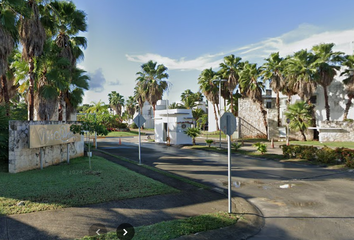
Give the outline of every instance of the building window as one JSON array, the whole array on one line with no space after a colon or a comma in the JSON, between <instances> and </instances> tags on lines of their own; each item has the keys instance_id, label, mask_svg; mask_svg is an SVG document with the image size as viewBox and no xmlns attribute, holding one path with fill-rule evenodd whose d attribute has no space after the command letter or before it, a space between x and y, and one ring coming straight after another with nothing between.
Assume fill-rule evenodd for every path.
<instances>
[{"instance_id":1,"label":"building window","mask_svg":"<svg viewBox=\"0 0 354 240\"><path fill-rule=\"evenodd\" d=\"M270 109L271 107L272 109L272 102L266 102L266 108Z\"/></svg>"},{"instance_id":2,"label":"building window","mask_svg":"<svg viewBox=\"0 0 354 240\"><path fill-rule=\"evenodd\" d=\"M272 90L266 90L266 96L271 96L272 94Z\"/></svg>"},{"instance_id":3,"label":"building window","mask_svg":"<svg viewBox=\"0 0 354 240\"><path fill-rule=\"evenodd\" d=\"M310 102L313 104L316 104L317 102L317 96L313 96L310 98Z\"/></svg>"}]
</instances>

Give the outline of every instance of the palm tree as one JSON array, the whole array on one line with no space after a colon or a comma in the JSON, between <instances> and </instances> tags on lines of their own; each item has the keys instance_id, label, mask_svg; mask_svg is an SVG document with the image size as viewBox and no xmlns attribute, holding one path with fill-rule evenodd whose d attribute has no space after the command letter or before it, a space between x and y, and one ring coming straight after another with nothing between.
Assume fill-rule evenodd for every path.
<instances>
[{"instance_id":1,"label":"palm tree","mask_svg":"<svg viewBox=\"0 0 354 240\"><path fill-rule=\"evenodd\" d=\"M277 119L278 125L279 127L280 125L280 105L279 94L283 89L284 85L282 73L283 67L283 60L284 59L279 56L279 52L275 52L277 53L272 53L269 58L265 59L267 61L262 65L261 70L262 70L261 74L264 80L266 80L270 81L270 86L272 89L276 94Z\"/></svg>"},{"instance_id":2,"label":"palm tree","mask_svg":"<svg viewBox=\"0 0 354 240\"><path fill-rule=\"evenodd\" d=\"M139 108L139 113L142 114L142 110L145 102L145 92L143 88L143 85L141 84L137 84L134 89L134 96L133 96L135 100L138 104Z\"/></svg>"},{"instance_id":3,"label":"palm tree","mask_svg":"<svg viewBox=\"0 0 354 240\"><path fill-rule=\"evenodd\" d=\"M205 114L204 110L200 109L201 108L197 108L193 110L192 109L192 114L195 121L196 124L200 118ZM196 127L200 129L200 126L198 126ZM198 125L197 123L196 125Z\"/></svg>"},{"instance_id":4,"label":"palm tree","mask_svg":"<svg viewBox=\"0 0 354 240\"><path fill-rule=\"evenodd\" d=\"M8 59L13 51L15 45L18 41L18 33L16 23L17 25L17 14L16 9L20 9L23 4L24 6L24 1L19 1L15 2L7 0L0 1L0 18L2 19L0 22L0 37L1 41L0 48L0 81L1 91L6 107L6 114L8 117L10 113L9 108L10 99L8 89L9 89L7 79L6 73L8 70Z\"/></svg>"},{"instance_id":5,"label":"palm tree","mask_svg":"<svg viewBox=\"0 0 354 240\"><path fill-rule=\"evenodd\" d=\"M256 64L251 64L247 62L245 62L243 69L240 74L240 86L241 94L245 95L253 101L259 105L260 111L263 117L263 122L267 133L267 113L264 107L263 103L262 92L264 88L263 82L257 81L260 76L260 68L258 68Z\"/></svg>"},{"instance_id":6,"label":"palm tree","mask_svg":"<svg viewBox=\"0 0 354 240\"><path fill-rule=\"evenodd\" d=\"M343 121L347 120L347 118L350 108L352 105L352 100L354 97L354 72L353 74L354 68L354 55L348 55L350 56L346 56L346 60L345 60L343 65L347 67L347 68L341 75L345 76L346 77L343 81L346 87L346 90L345 88L348 98L348 102L347 100L346 106L343 117Z\"/></svg>"},{"instance_id":7,"label":"palm tree","mask_svg":"<svg viewBox=\"0 0 354 240\"><path fill-rule=\"evenodd\" d=\"M200 89L203 93L207 99L207 100L211 102L213 106L217 131L219 131L219 126L218 121L217 110L219 113L219 109L215 109L217 108L214 106L218 106L219 97L217 84L213 83L214 78L215 80L216 73L210 68L211 69L207 69L203 70L198 79L198 83L200 87Z\"/></svg>"},{"instance_id":8,"label":"palm tree","mask_svg":"<svg viewBox=\"0 0 354 240\"><path fill-rule=\"evenodd\" d=\"M109 103L112 108L115 109L117 115L121 116L122 108L124 105L124 97L115 91L112 91L112 92L108 94L109 98Z\"/></svg>"},{"instance_id":9,"label":"palm tree","mask_svg":"<svg viewBox=\"0 0 354 240\"><path fill-rule=\"evenodd\" d=\"M319 77L318 80L318 84L322 86L324 91L325 106L326 112L326 120L329 121L330 119L330 109L328 101L328 92L327 88L332 82L336 74L336 70L340 70L340 66L335 64L341 63L344 61L343 52L333 52L332 48L335 46L332 42L328 44L323 44L315 45L312 49L315 55L316 59L314 65L317 69Z\"/></svg>"},{"instance_id":10,"label":"palm tree","mask_svg":"<svg viewBox=\"0 0 354 240\"><path fill-rule=\"evenodd\" d=\"M288 109L286 113L285 111L285 115L289 120L290 118L289 128L295 130L299 130L301 133L304 142L305 140L306 142L306 137L305 132L311 123L312 118L310 106L305 102L304 101L300 101L293 104L289 105L288 104Z\"/></svg>"},{"instance_id":11,"label":"palm tree","mask_svg":"<svg viewBox=\"0 0 354 240\"><path fill-rule=\"evenodd\" d=\"M169 109L186 109L186 107L182 104L174 102L169 105Z\"/></svg>"},{"instance_id":12,"label":"palm tree","mask_svg":"<svg viewBox=\"0 0 354 240\"><path fill-rule=\"evenodd\" d=\"M90 103L94 106L92 106L85 111L88 113L97 113L99 114L108 113L108 106L104 104L105 103L100 100L99 102L95 103L96 102L92 102Z\"/></svg>"},{"instance_id":13,"label":"palm tree","mask_svg":"<svg viewBox=\"0 0 354 240\"><path fill-rule=\"evenodd\" d=\"M27 5L32 10L30 18L26 18L21 15L20 22L20 26L19 31L20 39L23 49L22 54L24 59L28 62L29 68L29 73L28 71L29 79L29 120L32 121L34 114L34 97L35 79L34 72L35 64L34 66L35 58L42 54L45 41L46 37L45 30L40 20L40 16L36 0L28 0Z\"/></svg>"},{"instance_id":14,"label":"palm tree","mask_svg":"<svg viewBox=\"0 0 354 240\"><path fill-rule=\"evenodd\" d=\"M200 130L201 129L195 128L189 128L183 132L188 136L192 138L193 144L194 146L196 143L195 138L201 133Z\"/></svg>"},{"instance_id":15,"label":"palm tree","mask_svg":"<svg viewBox=\"0 0 354 240\"><path fill-rule=\"evenodd\" d=\"M143 90L144 98L152 105L153 109L155 115L156 104L158 100L162 99L163 94L169 87L170 83L163 79L168 79L168 74L166 73L167 69L163 64L157 65L157 62L150 61L146 63L141 66L142 71L136 74L139 75L137 79L137 83Z\"/></svg>"},{"instance_id":16,"label":"palm tree","mask_svg":"<svg viewBox=\"0 0 354 240\"><path fill-rule=\"evenodd\" d=\"M126 112L130 120L131 119L132 119L135 113L136 107L136 101L134 97L133 96L129 96L127 101L126 104Z\"/></svg>"},{"instance_id":17,"label":"palm tree","mask_svg":"<svg viewBox=\"0 0 354 240\"><path fill-rule=\"evenodd\" d=\"M239 57L235 57L232 53L231 55L224 57L224 62L220 63L221 71L220 69L221 78L223 78L227 79L227 83L226 86L229 93L228 98L229 99L230 99L231 108L231 112L235 115L236 113L234 112L233 103L233 93L235 89L239 82L239 76L240 68L242 65L241 60L243 60Z\"/></svg>"}]
</instances>

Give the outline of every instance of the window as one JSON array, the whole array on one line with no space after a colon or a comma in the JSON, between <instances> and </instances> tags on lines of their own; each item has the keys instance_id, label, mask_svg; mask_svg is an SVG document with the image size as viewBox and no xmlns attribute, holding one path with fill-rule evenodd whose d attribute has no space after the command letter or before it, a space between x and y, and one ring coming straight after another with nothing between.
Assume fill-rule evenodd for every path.
<instances>
[{"instance_id":1,"label":"window","mask_svg":"<svg viewBox=\"0 0 354 240\"><path fill-rule=\"evenodd\" d=\"M270 109L271 107L272 109L272 102L266 102L266 108Z\"/></svg>"},{"instance_id":2,"label":"window","mask_svg":"<svg viewBox=\"0 0 354 240\"><path fill-rule=\"evenodd\" d=\"M313 96L310 98L310 102L313 104L316 104L317 102L317 96Z\"/></svg>"}]
</instances>

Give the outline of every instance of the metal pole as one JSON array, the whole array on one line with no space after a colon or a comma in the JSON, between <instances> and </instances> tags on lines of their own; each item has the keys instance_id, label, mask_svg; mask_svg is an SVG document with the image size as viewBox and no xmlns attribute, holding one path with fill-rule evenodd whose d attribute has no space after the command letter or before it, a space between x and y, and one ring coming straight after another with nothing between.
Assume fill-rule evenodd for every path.
<instances>
[{"instance_id":1,"label":"metal pole","mask_svg":"<svg viewBox=\"0 0 354 240\"><path fill-rule=\"evenodd\" d=\"M143 164L141 162L141 128L140 126L139 129L139 165ZM140 125L140 118L138 118L138 119L139 127Z\"/></svg>"},{"instance_id":2,"label":"metal pole","mask_svg":"<svg viewBox=\"0 0 354 240\"><path fill-rule=\"evenodd\" d=\"M230 135L227 135L228 141L228 213L231 213L232 211L232 203L231 198L232 200L231 191L231 146Z\"/></svg>"},{"instance_id":3,"label":"metal pole","mask_svg":"<svg viewBox=\"0 0 354 240\"><path fill-rule=\"evenodd\" d=\"M43 151L41 147L40 149L40 165L41 171L43 168Z\"/></svg>"},{"instance_id":4,"label":"metal pole","mask_svg":"<svg viewBox=\"0 0 354 240\"><path fill-rule=\"evenodd\" d=\"M221 148L221 129L220 125L221 111L221 78L219 81L219 148Z\"/></svg>"}]
</instances>

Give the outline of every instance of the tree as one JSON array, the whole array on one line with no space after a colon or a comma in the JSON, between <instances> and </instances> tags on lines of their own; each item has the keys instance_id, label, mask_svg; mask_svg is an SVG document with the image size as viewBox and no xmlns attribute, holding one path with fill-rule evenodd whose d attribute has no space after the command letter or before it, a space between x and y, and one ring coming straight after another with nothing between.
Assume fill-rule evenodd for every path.
<instances>
[{"instance_id":1,"label":"tree","mask_svg":"<svg viewBox=\"0 0 354 240\"><path fill-rule=\"evenodd\" d=\"M201 127L200 125L199 127L198 121L205 113L202 109L198 108L197 108L193 110L192 109L192 114L195 121L198 129L202 128Z\"/></svg>"},{"instance_id":2,"label":"tree","mask_svg":"<svg viewBox=\"0 0 354 240\"><path fill-rule=\"evenodd\" d=\"M95 113L99 114L108 113L108 107L103 103L105 102L101 102L101 99L99 102L95 103L96 102L91 102L91 103L93 106L87 109L87 113Z\"/></svg>"},{"instance_id":3,"label":"tree","mask_svg":"<svg viewBox=\"0 0 354 240\"><path fill-rule=\"evenodd\" d=\"M0 81L1 91L6 107L6 115L9 116L10 112L9 104L10 104L9 90L8 85L6 73L8 70L8 59L13 51L15 45L18 41L17 21L18 19L17 14L24 6L24 1L20 0L14 1L4 0L0 2L0 37L1 41L0 48Z\"/></svg>"},{"instance_id":4,"label":"tree","mask_svg":"<svg viewBox=\"0 0 354 240\"><path fill-rule=\"evenodd\" d=\"M306 142L306 137L305 132L311 123L312 118L310 106L305 102L304 101L300 101L293 104L289 105L288 106L287 112L285 112L285 115L290 121L289 125L290 129L296 130L300 131L304 142L305 140Z\"/></svg>"},{"instance_id":5,"label":"tree","mask_svg":"<svg viewBox=\"0 0 354 240\"><path fill-rule=\"evenodd\" d=\"M169 105L169 109L186 109L186 107L182 104L174 102Z\"/></svg>"},{"instance_id":6,"label":"tree","mask_svg":"<svg viewBox=\"0 0 354 240\"><path fill-rule=\"evenodd\" d=\"M314 65L317 69L318 76L318 84L322 86L324 91L325 106L326 112L326 120L329 121L330 119L330 109L328 101L328 92L327 88L332 82L336 74L336 70L339 70L340 68L339 64L343 62L344 60L343 56L344 52L333 52L332 48L335 46L332 42L328 44L323 44L315 45L312 49L315 55L316 61L315 59Z\"/></svg>"},{"instance_id":7,"label":"tree","mask_svg":"<svg viewBox=\"0 0 354 240\"><path fill-rule=\"evenodd\" d=\"M215 106L218 106L219 97L218 90L218 86L212 81L215 79L216 73L210 68L211 69L207 69L203 70L198 79L198 83L200 87L200 89L203 93L207 99L207 100L211 102L213 106L217 131L219 131L219 126L218 121L217 110Z\"/></svg>"},{"instance_id":8,"label":"tree","mask_svg":"<svg viewBox=\"0 0 354 240\"><path fill-rule=\"evenodd\" d=\"M196 143L195 138L200 134L200 130L197 128L189 128L183 132L185 133L185 134L192 138L193 141L193 145L197 144Z\"/></svg>"},{"instance_id":9,"label":"tree","mask_svg":"<svg viewBox=\"0 0 354 240\"><path fill-rule=\"evenodd\" d=\"M132 119L135 113L136 101L133 96L129 96L126 104L126 112L130 120L131 119Z\"/></svg>"},{"instance_id":10,"label":"tree","mask_svg":"<svg viewBox=\"0 0 354 240\"><path fill-rule=\"evenodd\" d=\"M232 53L231 55L224 57L224 62L220 64L221 69L220 73L222 77L223 78L227 79L227 83L226 86L229 93L228 99L230 100L231 107L231 111L236 117L236 113L234 112L233 103L234 99L233 98L233 93L235 89L239 82L239 75L240 69L242 65L241 58L239 57L235 57Z\"/></svg>"},{"instance_id":11,"label":"tree","mask_svg":"<svg viewBox=\"0 0 354 240\"><path fill-rule=\"evenodd\" d=\"M260 75L260 68L258 68L256 64L251 64L247 62L245 62L244 67L240 74L240 86L241 94L245 95L253 101L259 105L260 111L263 117L263 122L267 133L267 113L264 107L263 103L262 92L264 88L264 86L262 82L258 81L258 79Z\"/></svg>"},{"instance_id":12,"label":"tree","mask_svg":"<svg viewBox=\"0 0 354 240\"><path fill-rule=\"evenodd\" d=\"M261 70L262 70L261 74L264 80L268 80L270 82L270 86L272 89L276 94L277 119L278 125L279 127L281 122L280 119L280 105L279 94L283 89L284 85L282 73L284 64L282 63L283 59L279 56L279 52L275 52L277 53L272 53L269 58L265 59L267 61L262 65Z\"/></svg>"},{"instance_id":13,"label":"tree","mask_svg":"<svg viewBox=\"0 0 354 240\"><path fill-rule=\"evenodd\" d=\"M40 16L38 6L36 0L28 0L27 4L29 9L31 9L31 13L29 18L21 16L20 21L20 26L19 30L20 40L23 48L22 53L24 59L28 62L29 68L28 77L29 75L29 120L33 122L34 110L34 98L35 78L34 74L35 62L35 58L42 54L45 41L46 37L45 30L40 20Z\"/></svg>"},{"instance_id":14,"label":"tree","mask_svg":"<svg viewBox=\"0 0 354 240\"><path fill-rule=\"evenodd\" d=\"M145 102L146 101L145 98L145 93L143 87L143 85L141 84L137 84L134 89L134 98L138 104L139 108L139 110L138 110L140 114L142 114L142 110Z\"/></svg>"},{"instance_id":15,"label":"tree","mask_svg":"<svg viewBox=\"0 0 354 240\"><path fill-rule=\"evenodd\" d=\"M124 97L115 91L112 91L112 92L108 94L109 98L109 102L111 107L115 110L117 115L121 116L122 110L123 105L124 107Z\"/></svg>"},{"instance_id":16,"label":"tree","mask_svg":"<svg viewBox=\"0 0 354 240\"><path fill-rule=\"evenodd\" d=\"M345 91L346 91L348 98L348 102L347 100L346 106L343 117L343 121L347 120L347 118L350 108L352 105L352 100L354 97L354 55L348 55L350 56L346 56L346 60L344 62L344 66L346 66L348 68L343 72L340 74L346 77L343 81L346 87Z\"/></svg>"},{"instance_id":17,"label":"tree","mask_svg":"<svg viewBox=\"0 0 354 240\"><path fill-rule=\"evenodd\" d=\"M170 83L164 79L168 79L168 74L166 73L167 69L163 64L157 65L157 62L150 61L146 63L141 66L142 71L137 73L138 76L137 81L137 85L140 85L143 94L145 99L152 105L155 116L156 105L157 101L162 99L163 94L169 87Z\"/></svg>"}]
</instances>

